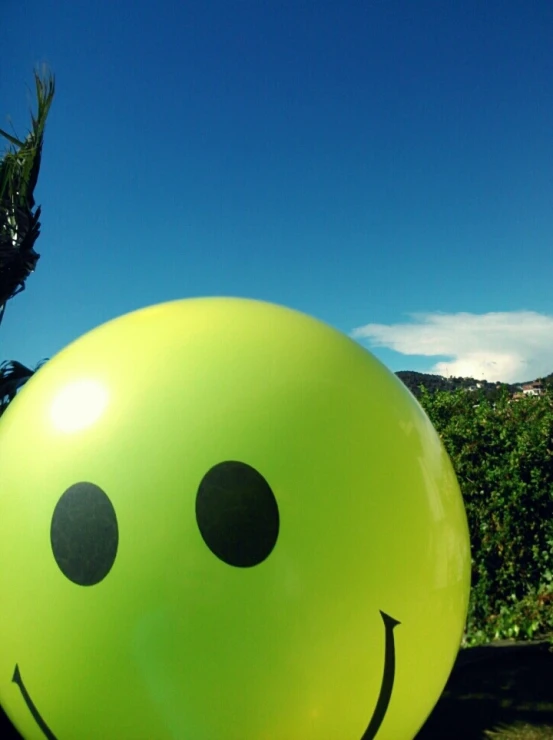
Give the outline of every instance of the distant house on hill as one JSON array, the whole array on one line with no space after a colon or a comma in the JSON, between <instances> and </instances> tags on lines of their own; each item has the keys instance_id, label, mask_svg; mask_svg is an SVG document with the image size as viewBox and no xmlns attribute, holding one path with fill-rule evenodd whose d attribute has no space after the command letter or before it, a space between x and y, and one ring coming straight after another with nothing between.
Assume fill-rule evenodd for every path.
<instances>
[{"instance_id":1,"label":"distant house on hill","mask_svg":"<svg viewBox=\"0 0 553 740\"><path fill-rule=\"evenodd\" d=\"M512 395L513 400L518 400L530 396L542 396L544 393L544 389L542 381L538 380L532 382L524 384L518 388L521 389Z\"/></svg>"},{"instance_id":2,"label":"distant house on hill","mask_svg":"<svg viewBox=\"0 0 553 740\"><path fill-rule=\"evenodd\" d=\"M540 396L544 393L542 381L537 380L530 383L527 383L522 386L522 391L523 395L530 396Z\"/></svg>"}]
</instances>

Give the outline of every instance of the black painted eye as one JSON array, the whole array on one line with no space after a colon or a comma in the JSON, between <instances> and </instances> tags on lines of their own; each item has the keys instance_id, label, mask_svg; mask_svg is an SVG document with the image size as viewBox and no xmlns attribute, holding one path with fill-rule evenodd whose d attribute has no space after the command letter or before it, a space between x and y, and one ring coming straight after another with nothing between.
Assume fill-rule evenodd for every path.
<instances>
[{"instance_id":1,"label":"black painted eye","mask_svg":"<svg viewBox=\"0 0 553 740\"><path fill-rule=\"evenodd\" d=\"M118 525L115 510L107 494L99 487L91 483L81 482L70 486L60 498L55 508L51 524L51 545L54 557L62 573L75 584L85 586L95 585L105 578L114 564L118 547Z\"/></svg>"},{"instance_id":2,"label":"black painted eye","mask_svg":"<svg viewBox=\"0 0 553 740\"><path fill-rule=\"evenodd\" d=\"M196 499L196 517L200 532L208 548L223 562L236 567L250 567L259 564L269 556L277 541L279 530L279 511L275 497L269 485L260 473L250 466L240 462L228 461L216 465L208 471L200 483Z\"/></svg>"}]
</instances>

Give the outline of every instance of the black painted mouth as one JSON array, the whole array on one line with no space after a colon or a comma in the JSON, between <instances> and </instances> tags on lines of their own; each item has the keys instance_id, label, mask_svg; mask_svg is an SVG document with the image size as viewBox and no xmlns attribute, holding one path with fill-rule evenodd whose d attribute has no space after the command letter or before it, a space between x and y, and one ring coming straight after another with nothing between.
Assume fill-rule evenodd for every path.
<instances>
[{"instance_id":1,"label":"black painted mouth","mask_svg":"<svg viewBox=\"0 0 553 740\"><path fill-rule=\"evenodd\" d=\"M400 622L380 610L385 628L385 657L382 683L376 706L368 726L360 740L374 740L383 720L389 705L393 689L395 674L395 643L393 631ZM42 731L47 740L58 740L38 711L25 686L18 666L16 664L12 680L19 688L23 698L31 714Z\"/></svg>"},{"instance_id":2,"label":"black painted mouth","mask_svg":"<svg viewBox=\"0 0 553 740\"><path fill-rule=\"evenodd\" d=\"M373 740L375 737L381 725L389 705L393 689L395 674L395 643L393 629L401 623L382 611L380 611L385 627L385 656L383 674L383 678L377 703L371 719L367 728L362 736L361 740Z\"/></svg>"},{"instance_id":3,"label":"black painted mouth","mask_svg":"<svg viewBox=\"0 0 553 740\"><path fill-rule=\"evenodd\" d=\"M16 665L12 679L12 682L16 683L20 690L24 700L31 714L42 731L48 740L56 740L55 736L41 716L32 700L23 682L18 665Z\"/></svg>"}]
</instances>

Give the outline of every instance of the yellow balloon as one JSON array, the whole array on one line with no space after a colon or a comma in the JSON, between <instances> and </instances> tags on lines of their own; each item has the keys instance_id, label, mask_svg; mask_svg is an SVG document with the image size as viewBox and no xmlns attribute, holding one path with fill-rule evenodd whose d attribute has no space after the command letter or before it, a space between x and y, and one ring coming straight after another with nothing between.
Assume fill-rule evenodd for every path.
<instances>
[{"instance_id":1,"label":"yellow balloon","mask_svg":"<svg viewBox=\"0 0 553 740\"><path fill-rule=\"evenodd\" d=\"M169 302L122 316L81 337L41 368L12 402L0 423L0 701L25 740L412 740L439 698L458 652L466 618L470 576L470 546L464 506L452 466L426 414L400 381L364 348L327 325L287 308L243 299L207 298Z\"/></svg>"}]
</instances>

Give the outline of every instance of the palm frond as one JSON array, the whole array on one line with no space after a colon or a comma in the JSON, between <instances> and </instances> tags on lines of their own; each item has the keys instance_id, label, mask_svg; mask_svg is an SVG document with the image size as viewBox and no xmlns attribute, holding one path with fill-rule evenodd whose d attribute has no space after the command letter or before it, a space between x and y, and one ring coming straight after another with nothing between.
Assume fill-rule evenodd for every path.
<instances>
[{"instance_id":1,"label":"palm frond","mask_svg":"<svg viewBox=\"0 0 553 740\"><path fill-rule=\"evenodd\" d=\"M40 233L40 207L35 209L34 191L37 183L40 169L45 126L55 91L55 81L52 75L35 73L37 108L36 115L31 113L32 126L26 138L21 140L1 129L0 134L11 146L5 152L0 162L0 322L1 322L7 301L25 289L26 279L34 270L40 256L34 249L34 245Z\"/></svg>"},{"instance_id":2,"label":"palm frond","mask_svg":"<svg viewBox=\"0 0 553 740\"><path fill-rule=\"evenodd\" d=\"M16 146L20 147L24 146L24 142L18 139L12 135L8 133L2 129L0 129L0 135L5 138L11 143Z\"/></svg>"},{"instance_id":3,"label":"palm frond","mask_svg":"<svg viewBox=\"0 0 553 740\"><path fill-rule=\"evenodd\" d=\"M15 397L17 393L23 386L42 366L48 360L43 360L32 370L21 363L12 360L0 363L0 417L10 403Z\"/></svg>"},{"instance_id":4,"label":"palm frond","mask_svg":"<svg viewBox=\"0 0 553 740\"><path fill-rule=\"evenodd\" d=\"M20 387L32 376L33 371L20 363L16 361L8 361L0 364L0 415L4 412L8 405L12 401Z\"/></svg>"}]
</instances>

